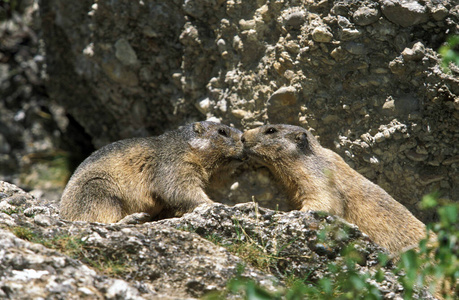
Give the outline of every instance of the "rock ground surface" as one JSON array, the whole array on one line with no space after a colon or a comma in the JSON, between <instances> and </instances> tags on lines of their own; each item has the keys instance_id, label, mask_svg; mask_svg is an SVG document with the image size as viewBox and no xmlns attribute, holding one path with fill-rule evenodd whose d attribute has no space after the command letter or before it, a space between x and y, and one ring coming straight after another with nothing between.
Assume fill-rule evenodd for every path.
<instances>
[{"instance_id":1,"label":"rock ground surface","mask_svg":"<svg viewBox=\"0 0 459 300\"><path fill-rule=\"evenodd\" d=\"M323 277L334 277L347 272L342 253L343 248L350 245L362 259L355 266L357 272L375 272L380 269L378 255L386 251L373 243L354 226L338 218L311 212L278 212L259 207L253 203L239 204L233 207L221 204L203 205L181 218L170 219L137 225L70 222L60 219L55 204L39 203L36 198L11 184L0 181L0 298L17 299L194 299L225 288L229 280L239 275L243 278L249 278L268 290L283 288L285 277L292 274L313 283ZM274 258L274 262L262 270L255 268L221 246L233 244L243 244L257 250L257 255ZM371 282L384 297L390 299L401 299L403 290L396 277L390 271L392 266L383 267L383 280ZM415 293L415 299L433 299L423 291ZM332 262L336 264L338 272L331 272L327 265ZM241 264L246 266L241 272Z\"/></svg>"}]
</instances>

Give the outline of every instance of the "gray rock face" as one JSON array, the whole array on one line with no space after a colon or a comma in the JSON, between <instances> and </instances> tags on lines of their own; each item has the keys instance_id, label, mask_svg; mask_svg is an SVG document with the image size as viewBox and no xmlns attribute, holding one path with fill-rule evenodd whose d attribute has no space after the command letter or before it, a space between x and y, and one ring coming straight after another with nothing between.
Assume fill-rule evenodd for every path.
<instances>
[{"instance_id":1,"label":"gray rock face","mask_svg":"<svg viewBox=\"0 0 459 300\"><path fill-rule=\"evenodd\" d=\"M30 206L36 199L12 185L0 181L1 193L12 196L3 198L0 203L3 211L3 203L12 198L24 197L31 201L16 202L12 205L17 209L12 213L0 213L0 292L0 296L12 299L27 299L39 297L46 299L62 298L71 299L162 299L170 297L183 298L199 297L211 291L224 289L228 280L237 275L239 265L243 264L242 260L231 254L222 247L215 245L193 233L182 231L157 223L148 223L136 226L121 224L103 224L79 222L71 223L59 219L56 209L44 210L42 206ZM279 284L275 277L248 266L241 275L249 277L268 289L272 289ZM51 249L37 243L45 244Z\"/></svg>"},{"instance_id":2,"label":"gray rock face","mask_svg":"<svg viewBox=\"0 0 459 300\"><path fill-rule=\"evenodd\" d=\"M65 185L70 172L63 162L70 152L71 160L79 161L87 156L93 149L90 136L84 134L82 127L69 116L63 107L50 99L44 83L46 63L44 54L43 41L40 37L40 24L37 12L38 8L33 1L7 2L3 1L0 10L0 180L14 182L30 189L47 189L55 194L59 194ZM59 164L64 168L57 170ZM5 20L5 13L10 15Z\"/></svg>"},{"instance_id":3,"label":"gray rock face","mask_svg":"<svg viewBox=\"0 0 459 300\"><path fill-rule=\"evenodd\" d=\"M110 278L98 274L93 270L80 262L40 245L31 243L18 238L12 233L2 229L0 233L1 250L0 267L1 272L0 281L0 297L7 299L30 299L34 298L49 299L55 298L78 299L152 299L152 297L141 297L141 292L131 284L123 280Z\"/></svg>"},{"instance_id":4,"label":"gray rock face","mask_svg":"<svg viewBox=\"0 0 459 300\"><path fill-rule=\"evenodd\" d=\"M454 104L459 92L458 74L445 74L439 69L437 49L448 35L458 33L458 11L455 1L290 1L148 1L82 1L70 6L61 0L41 2L40 13L46 52L49 94L67 109L92 137L96 148L118 139L134 136L156 134L193 120L213 118L244 130L269 122L286 122L301 125L319 136L323 145L336 151L354 168L387 191L425 221L432 217L421 213L415 204L427 193L437 190L446 198L455 199L459 197L459 165L443 163L459 154L456 145L459 117L458 106ZM244 202L253 195L263 206L275 208L274 199L282 199L283 195L268 176L261 176L250 168L237 179L237 183L220 198L229 203ZM440 180L428 180L433 175Z\"/></svg>"},{"instance_id":5,"label":"gray rock face","mask_svg":"<svg viewBox=\"0 0 459 300\"><path fill-rule=\"evenodd\" d=\"M342 255L343 250L350 245L359 259L355 266L357 272L374 272L380 268L378 254L387 252L373 243L354 226L334 217L312 212L306 213L295 211L287 213L260 208L254 203L241 204L231 207L221 204L199 206L195 211L182 217L138 225L71 222L60 219L53 204L34 205L37 199L12 185L0 181L0 192L5 196L0 201L1 211L5 211L3 203L21 197L28 200L10 204L16 208L15 212L0 213L0 297L11 299L28 299L32 298L53 299L57 298L76 299L180 299L200 297L208 293L223 290L230 279L240 276L249 278L269 291L282 287L286 276L294 275L313 283L324 277L333 278L345 274L347 266ZM399 298L402 289L389 264L384 270L383 279L371 283L384 295ZM246 252L256 250L250 258L254 260L265 258L276 261L265 266L261 264L256 268L219 245L239 245L248 245ZM327 265L332 262L336 263L338 272L331 272ZM430 299L429 295L420 291L415 296ZM218 241L217 245L207 240ZM242 271L240 265L246 265Z\"/></svg>"},{"instance_id":6,"label":"gray rock face","mask_svg":"<svg viewBox=\"0 0 459 300\"><path fill-rule=\"evenodd\" d=\"M354 22L358 25L363 26L369 25L377 21L379 18L381 14L378 8L371 8L366 6L362 6L355 11L353 15Z\"/></svg>"},{"instance_id":7,"label":"gray rock face","mask_svg":"<svg viewBox=\"0 0 459 300\"><path fill-rule=\"evenodd\" d=\"M375 245L353 225L335 217L316 213L305 213L297 211L292 211L288 213L278 212L258 207L255 203L244 203L231 207L219 204L211 206L200 206L191 214L186 214L183 218L163 220L157 223L179 228L191 229L203 237L217 236L222 244L230 244L240 242L252 242L258 247L262 248L265 252L277 257L278 262L270 271L282 279L287 274L294 274L300 278L307 276L312 280L316 280L325 276L334 276L326 271L329 261L341 261L341 252L348 243L355 243L353 247L364 257L361 267L362 271L370 269L378 263L377 253L385 253L385 250ZM326 228L327 236L322 240L318 237L320 232Z\"/></svg>"},{"instance_id":8,"label":"gray rock face","mask_svg":"<svg viewBox=\"0 0 459 300\"><path fill-rule=\"evenodd\" d=\"M93 137L97 147L117 139L162 132L183 123L187 119L197 118L198 114L192 103L185 103L181 89L177 90L176 84L181 85L182 80L173 74L180 73L185 39L192 40L195 47L203 47L200 42L194 43L196 36L184 34L181 31L186 22L183 10L177 11L178 1L166 1L162 2L150 1L133 3L129 1L114 6L109 2L101 2L83 1L74 6L69 6L62 2L41 2L42 28L46 38L60 39L59 44L47 43L47 53L56 53L48 62L49 73L62 78L58 80L50 79L49 90L52 97L59 100ZM197 68L189 68L197 78L202 77L188 89L190 93L202 86L207 77L207 69ZM97 124L93 122L89 111L100 116ZM113 84L117 85L116 89L106 88ZM69 89L74 89L76 93L67 94ZM62 68L63 64L68 67Z\"/></svg>"},{"instance_id":9,"label":"gray rock face","mask_svg":"<svg viewBox=\"0 0 459 300\"><path fill-rule=\"evenodd\" d=\"M429 19L428 10L426 6L417 1L405 0L383 0L381 8L383 13L386 18L400 26L407 27L427 22Z\"/></svg>"}]
</instances>

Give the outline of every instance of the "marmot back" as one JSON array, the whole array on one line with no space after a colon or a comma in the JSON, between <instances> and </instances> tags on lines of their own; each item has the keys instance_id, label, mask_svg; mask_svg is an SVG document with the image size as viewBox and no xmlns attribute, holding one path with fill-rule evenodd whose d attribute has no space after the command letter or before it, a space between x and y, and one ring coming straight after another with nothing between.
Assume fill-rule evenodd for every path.
<instances>
[{"instance_id":1,"label":"marmot back","mask_svg":"<svg viewBox=\"0 0 459 300\"><path fill-rule=\"evenodd\" d=\"M242 145L240 138L242 134L239 130L213 122L197 122L166 133L158 137L136 138L117 141L96 151L82 162L70 179L61 197L60 212L62 217L69 220L79 220L109 223L118 221L128 215L138 212L145 212L156 218L180 216L191 211L201 203L212 203L204 189L223 173L234 170L240 163L243 156Z\"/></svg>"},{"instance_id":2,"label":"marmot back","mask_svg":"<svg viewBox=\"0 0 459 300\"><path fill-rule=\"evenodd\" d=\"M268 167L273 174L283 185L287 193L292 208L304 211L311 210L323 211L340 216L349 222L355 224L375 242L389 250L392 254L397 254L407 247L417 245L420 240L426 237L425 225L411 214L406 208L395 200L381 188L367 179L347 165L339 155L329 149L323 148L311 133L301 127L289 125L266 125L245 132L242 137L245 151L249 157Z\"/></svg>"}]
</instances>

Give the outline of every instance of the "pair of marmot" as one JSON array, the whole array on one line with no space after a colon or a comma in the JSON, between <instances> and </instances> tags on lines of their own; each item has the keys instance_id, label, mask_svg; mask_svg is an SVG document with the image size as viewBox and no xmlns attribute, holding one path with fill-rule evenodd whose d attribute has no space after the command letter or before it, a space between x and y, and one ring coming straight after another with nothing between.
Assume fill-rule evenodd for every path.
<instances>
[{"instance_id":1,"label":"pair of marmot","mask_svg":"<svg viewBox=\"0 0 459 300\"><path fill-rule=\"evenodd\" d=\"M210 122L197 122L156 137L131 139L119 141L104 147L92 154L78 167L64 191L61 202L61 216L67 219L106 222L116 222L126 216L136 212L145 212L156 218L179 216L191 211L200 204L212 202L206 194L205 189L221 176L232 171L246 156L268 167L273 174L285 188L291 207L302 211L317 210L337 215L356 225L373 240L393 253L398 253L403 249L417 244L426 234L424 224L417 219L402 205L396 201L383 190L349 167L338 154L321 146L311 133L300 127L288 125L267 125L244 132L221 124Z\"/></svg>"}]
</instances>

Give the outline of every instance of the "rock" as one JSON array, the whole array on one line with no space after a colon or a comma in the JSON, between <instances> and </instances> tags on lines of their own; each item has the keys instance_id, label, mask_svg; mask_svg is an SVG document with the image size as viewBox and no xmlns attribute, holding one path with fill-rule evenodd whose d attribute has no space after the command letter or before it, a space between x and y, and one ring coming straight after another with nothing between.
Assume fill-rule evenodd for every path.
<instances>
[{"instance_id":1,"label":"rock","mask_svg":"<svg viewBox=\"0 0 459 300\"><path fill-rule=\"evenodd\" d=\"M380 143L386 140L386 138L383 133L379 132L374 136L374 140L378 143Z\"/></svg>"},{"instance_id":2,"label":"rock","mask_svg":"<svg viewBox=\"0 0 459 300\"><path fill-rule=\"evenodd\" d=\"M422 4L417 0L413 1L397 0L381 0L381 8L382 12L386 18L398 25L405 27L413 26L419 24L427 22L429 18L427 7Z\"/></svg>"},{"instance_id":3,"label":"rock","mask_svg":"<svg viewBox=\"0 0 459 300\"><path fill-rule=\"evenodd\" d=\"M205 99L200 100L197 105L197 108L204 114L206 114L210 112L212 103L210 99L209 98L205 98Z\"/></svg>"},{"instance_id":4,"label":"rock","mask_svg":"<svg viewBox=\"0 0 459 300\"><path fill-rule=\"evenodd\" d=\"M203 6L203 2L194 0L185 0L183 6L185 13L195 18L199 18L203 16L205 11Z\"/></svg>"},{"instance_id":5,"label":"rock","mask_svg":"<svg viewBox=\"0 0 459 300\"><path fill-rule=\"evenodd\" d=\"M105 299L129 299L194 298L224 289L230 279L239 276L250 279L268 291L272 291L283 286L283 280L292 275L316 281L325 276L332 278L338 275L327 267L331 261L343 272L347 272L341 252L345 247L352 244L355 254L362 258L355 266L357 272L373 272L381 268L378 264L379 254L388 252L373 243L354 226L338 218L321 213L292 211L287 213L261 208L255 203L246 203L231 207L221 204L202 205L182 217L137 225L78 222L69 222L40 214L32 218L20 213L11 216L0 214L0 223L4 225L0 231L0 285L7 297L17 299L62 297L68 299L90 298ZM274 263L272 267L259 271L219 245L239 245L249 251L251 260L255 254ZM400 294L401 287L392 273L386 272L382 279L374 283L383 295L390 293ZM5 191L10 193L16 189L12 186ZM393 268L389 263L384 269L388 271ZM202 237L217 241L217 245ZM244 264L244 269L237 267Z\"/></svg>"},{"instance_id":6,"label":"rock","mask_svg":"<svg viewBox=\"0 0 459 300\"><path fill-rule=\"evenodd\" d=\"M24 210L24 215L28 217L33 217L37 215L40 215L51 216L51 215L53 211L50 207L38 206L33 206Z\"/></svg>"},{"instance_id":7,"label":"rock","mask_svg":"<svg viewBox=\"0 0 459 300\"><path fill-rule=\"evenodd\" d=\"M398 114L407 114L418 111L420 106L419 99L415 96L411 94L405 94L400 96L395 99L395 108Z\"/></svg>"},{"instance_id":8,"label":"rock","mask_svg":"<svg viewBox=\"0 0 459 300\"><path fill-rule=\"evenodd\" d=\"M363 6L362 6L354 12L353 17L354 22L358 25L363 26L369 25L377 21L381 15L380 11L376 8L371 8Z\"/></svg>"},{"instance_id":9,"label":"rock","mask_svg":"<svg viewBox=\"0 0 459 300\"><path fill-rule=\"evenodd\" d=\"M418 42L414 44L412 48L405 48L402 53L402 56L405 61L419 61L424 57L425 53L425 49L424 45L420 42Z\"/></svg>"},{"instance_id":10,"label":"rock","mask_svg":"<svg viewBox=\"0 0 459 300\"><path fill-rule=\"evenodd\" d=\"M385 102L382 107L382 112L388 115L393 115L395 112L395 100L392 99Z\"/></svg>"},{"instance_id":11,"label":"rock","mask_svg":"<svg viewBox=\"0 0 459 300\"><path fill-rule=\"evenodd\" d=\"M292 86L288 86L290 87L283 87L274 92L271 96L269 100L270 105L279 106L286 106L293 105L297 103L296 92L297 94L296 88Z\"/></svg>"},{"instance_id":12,"label":"rock","mask_svg":"<svg viewBox=\"0 0 459 300\"><path fill-rule=\"evenodd\" d=\"M441 181L443 180L445 176L441 174L424 174L419 177L419 179L420 183L425 186L426 186L432 183Z\"/></svg>"},{"instance_id":13,"label":"rock","mask_svg":"<svg viewBox=\"0 0 459 300\"><path fill-rule=\"evenodd\" d=\"M125 217L119 221L118 222L118 223L123 224L142 224L146 222L151 221L152 218L150 214L146 213L135 213Z\"/></svg>"},{"instance_id":14,"label":"rock","mask_svg":"<svg viewBox=\"0 0 459 300\"><path fill-rule=\"evenodd\" d=\"M181 125L185 110L187 115L194 114L194 119L198 120L200 115L193 102L185 103L177 99L184 96L175 93L176 89L171 74L180 70L182 56L181 45L178 39L186 28L185 14L198 17L203 13L206 6L200 1L185 1L178 14L176 4L169 2L126 2L122 5L107 2L99 3L91 16L87 14L93 3L80 3L76 6L68 7L56 14L55 8L60 6L59 1L47 3L39 6L43 17L42 25L47 53L67 53L57 56L53 63L47 64L49 74L53 74L47 82L52 98L66 100L62 102L89 134L98 137L93 140L97 148L118 139L139 135L139 126L150 127L149 134L162 132L168 127L172 128ZM208 71L203 71L204 61L193 58L193 52L186 52L191 59L185 65L198 77L188 76L184 81L184 88L192 94L198 87L205 88L207 78L200 76ZM141 100L148 112L145 119L140 122L131 110L132 103ZM139 60L144 69L154 70L153 78L140 77L135 67ZM200 47L191 31L185 45ZM162 117L170 112L178 117L175 121L163 122ZM91 41L93 45L93 56L86 55L82 52ZM161 28L157 33L146 32L150 37L144 34L146 27L154 29ZM96 123L91 120L90 114L97 114L100 118ZM55 38L61 40L57 45L50 41ZM67 94L69 87L75 88L74 92ZM175 63L170 60L174 55L176 59ZM74 57L79 63L70 62ZM58 29L59 34L50 33ZM194 24L190 24L192 28L197 28ZM64 64L72 67L60 67Z\"/></svg>"},{"instance_id":15,"label":"rock","mask_svg":"<svg viewBox=\"0 0 459 300\"><path fill-rule=\"evenodd\" d=\"M234 109L232 112L233 116L239 119L243 119L247 114L247 111L240 109Z\"/></svg>"},{"instance_id":16,"label":"rock","mask_svg":"<svg viewBox=\"0 0 459 300\"><path fill-rule=\"evenodd\" d=\"M359 30L355 29L348 28L344 28L341 32L341 39L344 41L352 40L356 39L361 36L361 32Z\"/></svg>"},{"instance_id":17,"label":"rock","mask_svg":"<svg viewBox=\"0 0 459 300\"><path fill-rule=\"evenodd\" d=\"M141 294L137 288L123 280L108 278L102 275L98 275L95 271L82 263L41 245L31 243L18 238L10 232L0 229L0 237L1 251L0 264L2 271L0 278L0 285L8 298L20 299L60 297L70 299L76 299L80 297L91 297L104 298L109 296L127 299L152 299L151 295L145 298L136 296ZM124 285L126 290L109 290L115 283ZM129 294L125 293L127 289L131 290Z\"/></svg>"},{"instance_id":18,"label":"rock","mask_svg":"<svg viewBox=\"0 0 459 300\"><path fill-rule=\"evenodd\" d=\"M350 53L356 55L361 55L366 54L368 50L367 50L365 45L361 43L351 42L349 42L344 45L344 49L345 49Z\"/></svg>"},{"instance_id":19,"label":"rock","mask_svg":"<svg viewBox=\"0 0 459 300\"><path fill-rule=\"evenodd\" d=\"M389 68L393 74L395 74L401 76L405 74L406 72L406 66L404 60L399 57L389 62Z\"/></svg>"},{"instance_id":20,"label":"rock","mask_svg":"<svg viewBox=\"0 0 459 300\"><path fill-rule=\"evenodd\" d=\"M362 258L361 263L355 265L357 272L364 272L379 268L374 251L385 251L381 249L377 250L366 235L362 234L356 227L338 218L314 212L306 212L292 211L287 213L277 212L259 207L253 203L247 203L229 207L221 204L200 206L192 213L181 218L158 221L158 223L178 228L191 228L201 236L208 236L220 232L221 243L233 244L243 241L256 244L267 253L275 253L283 261L288 261L288 264L279 262L274 271L277 277L283 278L288 274L293 274L302 278L306 276L313 281L324 277L332 278L333 274L326 270L327 261L332 261L340 266L343 262L339 251L348 243L353 243L353 247ZM394 281L394 277L388 271L379 283L373 282L384 296L390 293L400 293L400 286ZM327 234L325 240L317 240L317 233L326 228ZM239 230L234 230L234 223ZM424 295L428 298L434 299L428 295ZM338 266L338 270L342 269Z\"/></svg>"},{"instance_id":21,"label":"rock","mask_svg":"<svg viewBox=\"0 0 459 300\"><path fill-rule=\"evenodd\" d=\"M409 151L405 152L405 154L408 158L414 161L425 161L428 157L428 155L426 154L422 154L418 153L415 151Z\"/></svg>"},{"instance_id":22,"label":"rock","mask_svg":"<svg viewBox=\"0 0 459 300\"><path fill-rule=\"evenodd\" d=\"M303 24L306 20L307 14L307 12L303 10L289 10L284 13L284 15L283 19L285 27L297 30L300 29Z\"/></svg>"},{"instance_id":23,"label":"rock","mask_svg":"<svg viewBox=\"0 0 459 300\"><path fill-rule=\"evenodd\" d=\"M118 39L114 45L115 49L115 55L118 60L122 63L127 66L131 66L139 64L138 63L138 61L136 53L127 40L123 38L119 39L119 41Z\"/></svg>"},{"instance_id":24,"label":"rock","mask_svg":"<svg viewBox=\"0 0 459 300\"><path fill-rule=\"evenodd\" d=\"M242 263L241 259L227 252L224 248L215 245L191 232L177 230L159 223L147 223L135 226L124 224L104 224L81 222L64 222L55 215L50 217L40 214L32 218L26 217L22 212L11 217L0 215L0 223L7 225L12 232L22 232L22 236L32 241L21 240L5 229L0 229L0 269L0 287L8 292L8 297L22 299L38 297L47 298L53 296L66 294L65 298L75 298L82 293L104 298L143 299L161 298L161 294L170 297L199 297L211 291L224 289L227 281L236 275L238 271L237 265ZM273 276L247 266L241 276L248 276L268 289L273 289L278 280ZM47 248L37 243L53 246L53 240L64 254ZM77 259L93 263L87 266ZM193 277L194 283L190 284L190 273ZM65 243L73 243L69 248ZM65 283L56 286L56 282ZM102 253L107 260L101 258ZM30 289L31 282L34 288Z\"/></svg>"},{"instance_id":25,"label":"rock","mask_svg":"<svg viewBox=\"0 0 459 300\"><path fill-rule=\"evenodd\" d=\"M0 203L4 203L9 205L18 207L27 208L31 207L37 200L31 195L14 185L0 180L0 193L3 195L0 200Z\"/></svg>"},{"instance_id":26,"label":"rock","mask_svg":"<svg viewBox=\"0 0 459 300\"><path fill-rule=\"evenodd\" d=\"M11 147L4 137L4 136L0 134L0 153L9 153L11 149Z\"/></svg>"},{"instance_id":27,"label":"rock","mask_svg":"<svg viewBox=\"0 0 459 300\"><path fill-rule=\"evenodd\" d=\"M437 5L439 6L436 6L431 10L432 16L435 20L440 21L444 19L445 19L448 14L448 9L446 8L442 5Z\"/></svg>"},{"instance_id":28,"label":"rock","mask_svg":"<svg viewBox=\"0 0 459 300\"><path fill-rule=\"evenodd\" d=\"M136 73L130 70L116 61L112 59L111 61L103 62L101 65L103 71L110 79L119 84L127 86L136 86L138 83L138 78Z\"/></svg>"},{"instance_id":29,"label":"rock","mask_svg":"<svg viewBox=\"0 0 459 300\"><path fill-rule=\"evenodd\" d=\"M268 105L267 112L270 119L275 123L280 123L284 122L292 124L298 124L298 107L297 92L296 88L292 86L282 87L274 92L268 100ZM287 119L283 118L287 115Z\"/></svg>"},{"instance_id":30,"label":"rock","mask_svg":"<svg viewBox=\"0 0 459 300\"><path fill-rule=\"evenodd\" d=\"M332 124L338 121L339 119L339 117L333 114L327 114L322 117L322 122L323 120L324 124Z\"/></svg>"},{"instance_id":31,"label":"rock","mask_svg":"<svg viewBox=\"0 0 459 300\"><path fill-rule=\"evenodd\" d=\"M240 28L244 31L244 30L248 30L255 29L256 24L255 20L240 20L239 23Z\"/></svg>"},{"instance_id":32,"label":"rock","mask_svg":"<svg viewBox=\"0 0 459 300\"><path fill-rule=\"evenodd\" d=\"M333 38L333 34L330 32L328 28L323 26L321 26L314 28L314 30L312 32L312 37L315 42L322 42L326 43L330 42Z\"/></svg>"},{"instance_id":33,"label":"rock","mask_svg":"<svg viewBox=\"0 0 459 300\"><path fill-rule=\"evenodd\" d=\"M455 155L457 156L450 157L446 159L441 163L444 165L450 165L454 163L458 163L459 161L459 155Z\"/></svg>"},{"instance_id":34,"label":"rock","mask_svg":"<svg viewBox=\"0 0 459 300\"><path fill-rule=\"evenodd\" d=\"M345 60L348 56L348 52L344 50L341 46L339 46L330 52L330 54L336 61L340 61Z\"/></svg>"}]
</instances>

